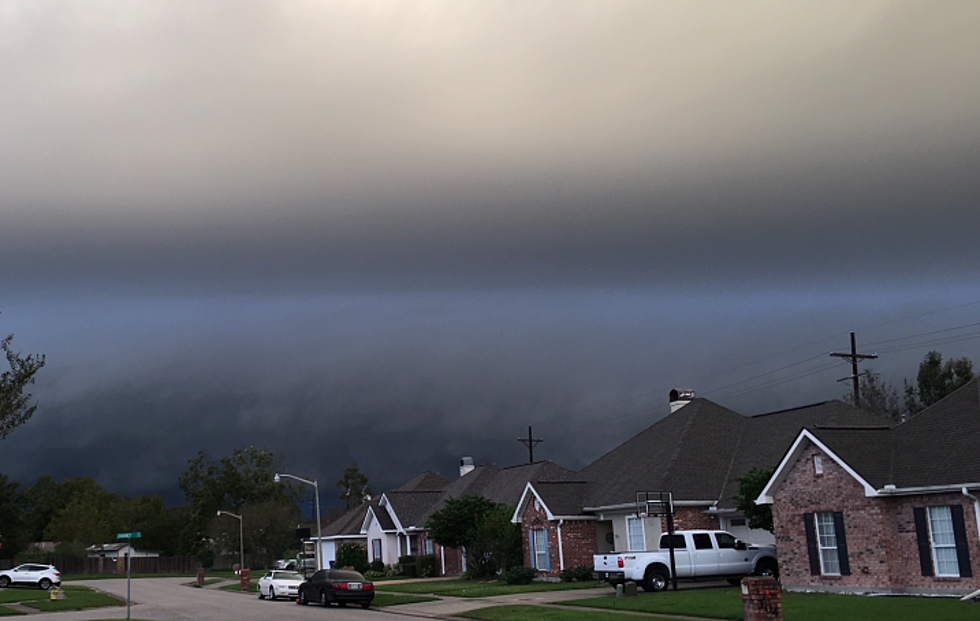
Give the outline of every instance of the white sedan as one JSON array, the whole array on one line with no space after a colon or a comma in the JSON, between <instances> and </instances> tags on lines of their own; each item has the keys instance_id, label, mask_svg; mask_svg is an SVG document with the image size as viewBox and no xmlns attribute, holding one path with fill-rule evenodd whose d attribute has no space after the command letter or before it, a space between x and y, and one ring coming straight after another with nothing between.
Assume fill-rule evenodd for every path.
<instances>
[{"instance_id":1,"label":"white sedan","mask_svg":"<svg viewBox=\"0 0 980 621\"><path fill-rule=\"evenodd\" d=\"M304 580L303 576L299 573L294 571L278 570L271 570L259 579L257 589L259 599L263 599L268 596L270 600L275 600L279 597L284 597L295 600L298 593L298 587Z\"/></svg>"}]
</instances>

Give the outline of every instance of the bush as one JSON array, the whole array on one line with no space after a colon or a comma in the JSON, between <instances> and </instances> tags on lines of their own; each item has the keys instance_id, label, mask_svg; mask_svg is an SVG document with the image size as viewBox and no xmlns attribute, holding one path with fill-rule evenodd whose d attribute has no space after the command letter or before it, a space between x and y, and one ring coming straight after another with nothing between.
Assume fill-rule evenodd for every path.
<instances>
[{"instance_id":1,"label":"bush","mask_svg":"<svg viewBox=\"0 0 980 621\"><path fill-rule=\"evenodd\" d=\"M412 555L399 556L400 575L410 578L415 578L417 575L416 556Z\"/></svg>"},{"instance_id":2,"label":"bush","mask_svg":"<svg viewBox=\"0 0 980 621\"><path fill-rule=\"evenodd\" d=\"M532 582L535 576L535 570L531 568L522 566L511 566L506 572L504 576L505 583L514 585L519 584L528 584Z\"/></svg>"},{"instance_id":3,"label":"bush","mask_svg":"<svg viewBox=\"0 0 980 621\"><path fill-rule=\"evenodd\" d=\"M369 571L378 573L383 574L385 570L385 565L383 561L376 559L370 563L370 567Z\"/></svg>"},{"instance_id":4,"label":"bush","mask_svg":"<svg viewBox=\"0 0 980 621\"><path fill-rule=\"evenodd\" d=\"M336 560L335 564L337 568L348 567L352 567L356 570L362 573L368 571L369 567L366 550L359 544L352 542L348 542L340 545L336 551Z\"/></svg>"},{"instance_id":5,"label":"bush","mask_svg":"<svg viewBox=\"0 0 980 621\"><path fill-rule=\"evenodd\" d=\"M564 569L559 572L559 577L561 582L573 582L575 579L575 575L573 569Z\"/></svg>"},{"instance_id":6,"label":"bush","mask_svg":"<svg viewBox=\"0 0 980 621\"><path fill-rule=\"evenodd\" d=\"M574 579L581 582L593 581L593 566L589 565L581 565L573 568Z\"/></svg>"},{"instance_id":7,"label":"bush","mask_svg":"<svg viewBox=\"0 0 980 621\"><path fill-rule=\"evenodd\" d=\"M432 577L438 575L438 566L436 556L433 554L427 554L417 557L416 563L417 575L423 578Z\"/></svg>"}]
</instances>

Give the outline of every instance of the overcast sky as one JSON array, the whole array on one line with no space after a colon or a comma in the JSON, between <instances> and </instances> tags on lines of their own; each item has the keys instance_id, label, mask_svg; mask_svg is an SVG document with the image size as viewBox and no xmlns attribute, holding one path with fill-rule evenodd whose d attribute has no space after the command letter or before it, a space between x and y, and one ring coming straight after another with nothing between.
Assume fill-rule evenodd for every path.
<instances>
[{"instance_id":1,"label":"overcast sky","mask_svg":"<svg viewBox=\"0 0 980 621\"><path fill-rule=\"evenodd\" d=\"M284 471L321 481L327 505L341 469L355 459L380 492L430 468L452 478L461 455L505 467L527 459L518 438L530 424L545 441L534 454L577 469L666 414L669 388L685 387L747 415L841 397L850 368L827 353L849 347L848 331L857 330L859 347L882 355L868 366L898 386L930 349L980 362L980 4L972 2L595 1L411 2L164 2L0 0L0 329L22 353L45 353L48 363L32 390L40 407L32 420L0 443L0 471L25 485L41 474L94 477L113 492L162 494L178 503L177 477L200 449L216 460L236 447L267 447L284 459Z\"/></svg>"}]
</instances>

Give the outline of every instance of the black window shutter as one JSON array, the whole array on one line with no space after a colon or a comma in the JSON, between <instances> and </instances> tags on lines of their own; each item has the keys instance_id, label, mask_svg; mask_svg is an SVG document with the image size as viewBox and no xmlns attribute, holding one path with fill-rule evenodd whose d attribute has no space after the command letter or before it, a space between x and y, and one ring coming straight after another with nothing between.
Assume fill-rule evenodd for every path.
<instances>
[{"instance_id":1,"label":"black window shutter","mask_svg":"<svg viewBox=\"0 0 980 621\"><path fill-rule=\"evenodd\" d=\"M837 542L840 571L842 576L850 575L848 553L842 512L838 511L833 514L835 533Z\"/></svg>"},{"instance_id":2,"label":"black window shutter","mask_svg":"<svg viewBox=\"0 0 980 621\"><path fill-rule=\"evenodd\" d=\"M969 548L966 534L963 509L962 505L951 505L951 511L952 523L956 548L960 577L972 577L972 570L970 565Z\"/></svg>"},{"instance_id":3,"label":"black window shutter","mask_svg":"<svg viewBox=\"0 0 980 621\"><path fill-rule=\"evenodd\" d=\"M930 539L925 509L921 507L917 507L913 509L921 572L922 576L933 576L934 574L931 553Z\"/></svg>"},{"instance_id":4,"label":"black window shutter","mask_svg":"<svg viewBox=\"0 0 980 621\"><path fill-rule=\"evenodd\" d=\"M814 514L807 512L804 516L804 524L806 535L807 548L811 575L820 575L821 569L814 524Z\"/></svg>"}]
</instances>

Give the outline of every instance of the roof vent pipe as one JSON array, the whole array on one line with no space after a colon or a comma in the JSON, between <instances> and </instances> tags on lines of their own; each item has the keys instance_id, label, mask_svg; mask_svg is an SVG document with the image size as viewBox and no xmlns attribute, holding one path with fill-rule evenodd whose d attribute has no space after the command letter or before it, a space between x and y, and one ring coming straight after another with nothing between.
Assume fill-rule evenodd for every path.
<instances>
[{"instance_id":1,"label":"roof vent pipe","mask_svg":"<svg viewBox=\"0 0 980 621\"><path fill-rule=\"evenodd\" d=\"M672 389L669 394L670 412L672 414L695 398L695 391L692 389L685 389Z\"/></svg>"}]
</instances>

